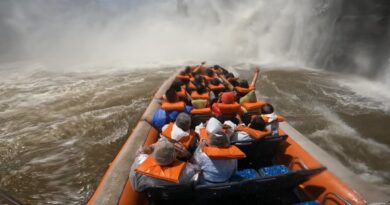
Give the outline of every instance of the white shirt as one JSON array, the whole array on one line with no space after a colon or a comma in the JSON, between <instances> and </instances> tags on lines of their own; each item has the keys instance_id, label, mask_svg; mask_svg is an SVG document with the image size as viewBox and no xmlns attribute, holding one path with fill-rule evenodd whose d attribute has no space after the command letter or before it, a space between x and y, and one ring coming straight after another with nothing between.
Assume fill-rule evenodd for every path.
<instances>
[{"instance_id":1,"label":"white shirt","mask_svg":"<svg viewBox=\"0 0 390 205\"><path fill-rule=\"evenodd\" d=\"M178 141L184 137L186 137L190 135L189 131L184 131L175 124L177 123L174 123L173 126L171 134L171 138L174 140ZM164 131L168 128L169 124L162 126L162 131ZM160 135L161 137L165 137L166 136Z\"/></svg>"},{"instance_id":2,"label":"white shirt","mask_svg":"<svg viewBox=\"0 0 390 205\"><path fill-rule=\"evenodd\" d=\"M194 156L193 156L195 163L202 171L202 177L204 179L199 181L203 182L208 182L217 183L224 182L228 181L231 176L236 172L237 168L237 159L213 159L209 158L198 146L198 149L194 152Z\"/></svg>"}]
</instances>

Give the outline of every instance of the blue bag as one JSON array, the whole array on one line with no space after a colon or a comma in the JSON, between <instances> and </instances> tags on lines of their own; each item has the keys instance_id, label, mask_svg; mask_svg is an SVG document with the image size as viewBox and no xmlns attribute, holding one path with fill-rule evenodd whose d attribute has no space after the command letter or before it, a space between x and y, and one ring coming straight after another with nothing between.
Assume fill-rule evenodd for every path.
<instances>
[{"instance_id":1,"label":"blue bag","mask_svg":"<svg viewBox=\"0 0 390 205\"><path fill-rule=\"evenodd\" d=\"M237 170L235 174L236 175L242 178L249 179L253 179L257 177L257 173L256 170L252 169L243 169L241 170Z\"/></svg>"},{"instance_id":2,"label":"blue bag","mask_svg":"<svg viewBox=\"0 0 390 205\"><path fill-rule=\"evenodd\" d=\"M282 165L272 165L274 166L260 168L259 170L259 174L264 177L271 176L275 176L285 174L289 172L289 170L286 166Z\"/></svg>"},{"instance_id":3,"label":"blue bag","mask_svg":"<svg viewBox=\"0 0 390 205\"><path fill-rule=\"evenodd\" d=\"M154 115L152 119L152 122L153 126L161 130L164 125L167 124L168 120L166 111L162 109L159 109Z\"/></svg>"}]
</instances>

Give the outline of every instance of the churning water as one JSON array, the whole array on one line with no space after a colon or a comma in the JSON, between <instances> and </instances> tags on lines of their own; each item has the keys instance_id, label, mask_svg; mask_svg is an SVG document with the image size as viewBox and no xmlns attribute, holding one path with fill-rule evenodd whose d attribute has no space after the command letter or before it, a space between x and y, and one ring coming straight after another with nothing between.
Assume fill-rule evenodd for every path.
<instances>
[{"instance_id":1,"label":"churning water","mask_svg":"<svg viewBox=\"0 0 390 205\"><path fill-rule=\"evenodd\" d=\"M278 0L215 1L197 0L162 1L142 0L121 0L53 1L47 0L25 1L0 0L0 187L22 201L31 204L83 204L92 193L108 165L116 154L148 104L152 95L166 78L175 72L174 68L206 59L209 63L220 63L237 72L243 78L250 78L250 63L259 64L265 67L258 82L258 97L268 101L275 105L277 112L286 116L289 123L342 162L366 181L383 186L390 186L390 144L387 127L390 123L390 94L388 90L390 81L389 44L389 2L378 0L369 1L309 0L292 1ZM309 67L320 69L305 69Z\"/></svg>"}]
</instances>

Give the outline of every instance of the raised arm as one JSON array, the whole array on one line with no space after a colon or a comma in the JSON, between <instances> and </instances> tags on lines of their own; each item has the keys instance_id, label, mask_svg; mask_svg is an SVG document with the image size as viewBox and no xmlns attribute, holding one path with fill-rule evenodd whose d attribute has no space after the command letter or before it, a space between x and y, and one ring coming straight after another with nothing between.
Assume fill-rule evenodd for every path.
<instances>
[{"instance_id":1,"label":"raised arm","mask_svg":"<svg viewBox=\"0 0 390 205\"><path fill-rule=\"evenodd\" d=\"M234 90L234 88L232 84L226 79L224 75L218 75L222 80L223 82L227 84L229 90L232 91Z\"/></svg>"},{"instance_id":2,"label":"raised arm","mask_svg":"<svg viewBox=\"0 0 390 205\"><path fill-rule=\"evenodd\" d=\"M258 77L258 76L260 72L260 70L258 66L255 68L255 72L253 78L253 79L250 85L251 87L255 87Z\"/></svg>"}]
</instances>

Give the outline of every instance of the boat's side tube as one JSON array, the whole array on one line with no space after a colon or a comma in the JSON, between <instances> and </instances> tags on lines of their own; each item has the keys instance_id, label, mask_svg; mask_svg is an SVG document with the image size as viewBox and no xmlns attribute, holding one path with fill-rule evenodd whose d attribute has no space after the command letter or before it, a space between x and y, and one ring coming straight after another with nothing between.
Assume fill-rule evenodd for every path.
<instances>
[{"instance_id":1,"label":"boat's side tube","mask_svg":"<svg viewBox=\"0 0 390 205\"><path fill-rule=\"evenodd\" d=\"M284 153L280 157L293 159L298 157L308 168L314 168L320 166L321 164L327 167L327 170L305 182L301 186L305 193L322 202L330 192L341 196L349 201L353 204L365 204L367 199L367 203L384 202L390 200L388 193L368 183L363 181L355 174L326 152L304 136L287 123L284 122L279 125L289 136L285 144L284 149L280 150ZM320 191L320 192L314 188L322 187L324 190Z\"/></svg>"},{"instance_id":2,"label":"boat's side tube","mask_svg":"<svg viewBox=\"0 0 390 205\"><path fill-rule=\"evenodd\" d=\"M149 131L151 127L148 123L140 120L116 157L110 165L98 186L95 192L88 202L88 205L101 205L118 204L120 198L123 190L128 179L130 169L133 162L136 150L143 144L148 135ZM159 102L156 100L152 100L152 101L144 112L143 117L151 118L160 106ZM165 81L156 93L155 96L162 96L166 91L172 83L176 76L172 76L172 77Z\"/></svg>"}]
</instances>

